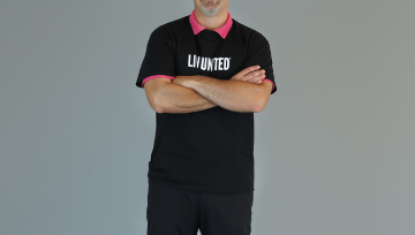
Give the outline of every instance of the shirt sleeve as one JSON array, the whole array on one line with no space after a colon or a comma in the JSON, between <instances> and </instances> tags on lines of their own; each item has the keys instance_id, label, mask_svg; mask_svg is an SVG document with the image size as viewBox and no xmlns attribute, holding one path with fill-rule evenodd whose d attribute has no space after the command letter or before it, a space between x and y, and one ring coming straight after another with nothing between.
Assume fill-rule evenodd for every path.
<instances>
[{"instance_id":1,"label":"shirt sleeve","mask_svg":"<svg viewBox=\"0 0 415 235\"><path fill-rule=\"evenodd\" d=\"M262 82L271 82L273 85L271 93L272 94L276 92L277 88L274 77L272 57L271 54L270 45L266 38L263 35L259 34L254 37L248 49L248 54L244 66L246 68L251 66L258 65L263 69L265 70L265 77Z\"/></svg>"},{"instance_id":2,"label":"shirt sleeve","mask_svg":"<svg viewBox=\"0 0 415 235\"><path fill-rule=\"evenodd\" d=\"M167 33L163 28L159 27L152 32L148 41L144 58L143 60L137 77L136 86L142 88L144 87L144 83L150 80L155 78L162 77L171 79L175 79L175 61L174 48L173 43L172 36Z\"/></svg>"}]
</instances>

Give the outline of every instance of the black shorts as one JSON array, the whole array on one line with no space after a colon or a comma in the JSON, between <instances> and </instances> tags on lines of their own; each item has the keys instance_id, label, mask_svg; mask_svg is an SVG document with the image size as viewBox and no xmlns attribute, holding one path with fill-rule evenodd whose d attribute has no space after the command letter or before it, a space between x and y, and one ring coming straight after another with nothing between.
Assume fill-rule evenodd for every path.
<instances>
[{"instance_id":1,"label":"black shorts","mask_svg":"<svg viewBox=\"0 0 415 235\"><path fill-rule=\"evenodd\" d=\"M148 200L146 215L147 217L147 235L196 235L199 228L202 235L249 235L251 232L251 218L254 192L232 193L216 193L195 191L173 188L149 181Z\"/></svg>"}]
</instances>

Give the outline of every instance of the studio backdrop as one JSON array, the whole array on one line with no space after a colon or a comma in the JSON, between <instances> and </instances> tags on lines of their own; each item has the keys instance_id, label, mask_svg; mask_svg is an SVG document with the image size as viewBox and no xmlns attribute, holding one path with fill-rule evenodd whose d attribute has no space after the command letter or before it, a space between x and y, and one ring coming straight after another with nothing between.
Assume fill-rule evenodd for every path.
<instances>
[{"instance_id":1,"label":"studio backdrop","mask_svg":"<svg viewBox=\"0 0 415 235\"><path fill-rule=\"evenodd\" d=\"M263 111L255 114L255 194L252 219L252 234L317 235L394 235L415 234L415 29L415 0L283 0L264 0L260 1L230 0L230 12L234 19L262 33L270 42L277 90ZM190 14L194 7L193 1L89 0L2 0L0 4L0 235L83 235L146 234L147 172L155 134L155 112L148 103L144 90L135 85L150 33L158 26Z\"/></svg>"}]
</instances>

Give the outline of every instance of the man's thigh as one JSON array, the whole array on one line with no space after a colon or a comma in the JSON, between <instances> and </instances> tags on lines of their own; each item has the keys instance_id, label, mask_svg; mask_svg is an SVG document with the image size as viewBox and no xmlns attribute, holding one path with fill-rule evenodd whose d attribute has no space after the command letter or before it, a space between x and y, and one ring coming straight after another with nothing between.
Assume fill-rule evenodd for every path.
<instances>
[{"instance_id":1,"label":"man's thigh","mask_svg":"<svg viewBox=\"0 0 415 235\"><path fill-rule=\"evenodd\" d=\"M251 226L252 208L254 196L254 191L241 193L213 193L201 192L201 209L200 228L202 235L250 235L251 231Z\"/></svg>"},{"instance_id":2,"label":"man's thigh","mask_svg":"<svg viewBox=\"0 0 415 235\"><path fill-rule=\"evenodd\" d=\"M173 188L158 184L149 181L147 212L147 235L197 235L200 207L199 203L200 199L200 193L196 191L191 191Z\"/></svg>"}]
</instances>

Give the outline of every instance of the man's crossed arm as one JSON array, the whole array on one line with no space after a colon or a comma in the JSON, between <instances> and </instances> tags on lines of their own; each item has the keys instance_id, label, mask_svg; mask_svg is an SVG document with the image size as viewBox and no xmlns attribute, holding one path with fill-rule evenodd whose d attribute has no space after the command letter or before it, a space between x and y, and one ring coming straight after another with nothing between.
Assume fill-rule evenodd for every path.
<instances>
[{"instance_id":1,"label":"man's crossed arm","mask_svg":"<svg viewBox=\"0 0 415 235\"><path fill-rule=\"evenodd\" d=\"M211 108L216 106L220 106L228 110L239 112L261 112L265 107L269 99L273 84L269 82L263 82L265 70L258 70L260 66L253 66L245 69L234 76L229 80L221 80L205 76L178 76L171 80L166 78L152 79L146 82L144 88L151 107L158 113L187 113L200 111Z\"/></svg>"}]
</instances>

